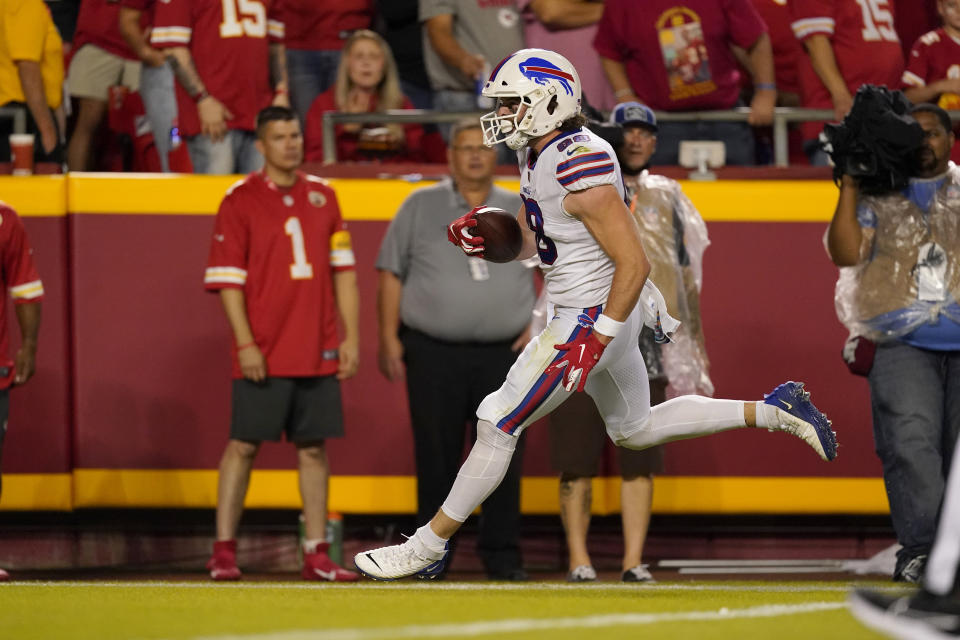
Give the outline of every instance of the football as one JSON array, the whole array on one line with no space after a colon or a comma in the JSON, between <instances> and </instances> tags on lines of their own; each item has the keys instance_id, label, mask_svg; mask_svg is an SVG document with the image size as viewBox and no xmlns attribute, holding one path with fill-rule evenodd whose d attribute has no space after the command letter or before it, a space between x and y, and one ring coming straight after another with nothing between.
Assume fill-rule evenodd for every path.
<instances>
[{"instance_id":1,"label":"football","mask_svg":"<svg viewBox=\"0 0 960 640\"><path fill-rule=\"evenodd\" d=\"M487 206L480 209L475 216L478 223L471 233L484 239L484 258L489 261L497 263L506 263L515 259L520 253L522 246L522 233L515 215L501 209Z\"/></svg>"}]
</instances>

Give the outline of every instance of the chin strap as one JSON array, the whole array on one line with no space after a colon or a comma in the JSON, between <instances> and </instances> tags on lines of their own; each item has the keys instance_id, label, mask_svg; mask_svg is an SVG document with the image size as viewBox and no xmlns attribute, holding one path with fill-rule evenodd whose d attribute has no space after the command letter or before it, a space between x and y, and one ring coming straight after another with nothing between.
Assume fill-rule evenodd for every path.
<instances>
[{"instance_id":1,"label":"chin strap","mask_svg":"<svg viewBox=\"0 0 960 640\"><path fill-rule=\"evenodd\" d=\"M530 135L517 131L507 137L504 141L508 148L515 151L524 147L530 139Z\"/></svg>"}]
</instances>

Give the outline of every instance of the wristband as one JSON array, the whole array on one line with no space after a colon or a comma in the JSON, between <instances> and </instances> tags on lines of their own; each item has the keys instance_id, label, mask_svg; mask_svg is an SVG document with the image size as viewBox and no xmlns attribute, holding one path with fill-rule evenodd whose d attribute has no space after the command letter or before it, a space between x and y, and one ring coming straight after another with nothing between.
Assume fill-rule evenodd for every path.
<instances>
[{"instance_id":1,"label":"wristband","mask_svg":"<svg viewBox=\"0 0 960 640\"><path fill-rule=\"evenodd\" d=\"M616 336L625 323L626 322L617 321L604 314L601 314L594 323L593 330L598 333L608 336L612 338Z\"/></svg>"},{"instance_id":2,"label":"wristband","mask_svg":"<svg viewBox=\"0 0 960 640\"><path fill-rule=\"evenodd\" d=\"M777 88L776 83L765 83L755 83L754 88L758 90L776 90Z\"/></svg>"},{"instance_id":3,"label":"wristband","mask_svg":"<svg viewBox=\"0 0 960 640\"><path fill-rule=\"evenodd\" d=\"M255 342L250 342L243 345L238 346L236 349L237 352L253 346L257 346Z\"/></svg>"},{"instance_id":4,"label":"wristband","mask_svg":"<svg viewBox=\"0 0 960 640\"><path fill-rule=\"evenodd\" d=\"M199 92L191 96L191 99L196 103L198 103L204 99L211 96L205 88Z\"/></svg>"}]
</instances>

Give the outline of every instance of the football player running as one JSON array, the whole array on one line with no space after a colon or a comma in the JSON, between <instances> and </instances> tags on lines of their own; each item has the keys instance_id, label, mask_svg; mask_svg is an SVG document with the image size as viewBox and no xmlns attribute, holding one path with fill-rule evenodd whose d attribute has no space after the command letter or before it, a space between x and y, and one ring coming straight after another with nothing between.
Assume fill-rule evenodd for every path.
<instances>
[{"instance_id":1,"label":"football player running","mask_svg":"<svg viewBox=\"0 0 960 640\"><path fill-rule=\"evenodd\" d=\"M613 147L587 129L580 113L581 88L577 72L564 56L542 49L523 49L504 59L493 71L482 92L496 101L495 110L481 118L486 146L504 142L519 153L523 206L517 214L525 235L520 260L538 255L545 275L550 320L543 332L529 343L510 370L502 387L484 399L478 409L478 437L443 505L431 521L403 543L356 554L355 566L368 577L387 581L413 575L430 578L444 566L448 539L499 484L508 466L519 434L530 424L552 411L573 392L586 391L594 400L606 424L607 433L616 444L633 449L745 427L784 431L802 438L826 461L836 457L836 438L826 417L811 403L802 383L785 382L760 401L734 401L689 395L676 398L651 408L646 370L638 346L638 332L645 323L666 339L678 324L667 312L659 291L646 279L650 270L637 225L624 202L625 190ZM475 209L450 224L448 238L468 255L483 255L483 238L472 234Z\"/></svg>"}]
</instances>

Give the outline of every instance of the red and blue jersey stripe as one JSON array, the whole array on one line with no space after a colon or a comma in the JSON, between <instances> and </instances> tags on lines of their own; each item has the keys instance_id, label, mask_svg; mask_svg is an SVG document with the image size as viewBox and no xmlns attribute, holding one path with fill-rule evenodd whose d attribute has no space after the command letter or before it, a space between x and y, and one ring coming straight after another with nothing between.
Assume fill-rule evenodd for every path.
<instances>
[{"instance_id":1,"label":"red and blue jersey stripe","mask_svg":"<svg viewBox=\"0 0 960 640\"><path fill-rule=\"evenodd\" d=\"M557 178L560 184L566 187L583 178L611 173L614 171L614 164L609 155L604 151L599 151L578 156L560 163L557 167Z\"/></svg>"},{"instance_id":2,"label":"red and blue jersey stripe","mask_svg":"<svg viewBox=\"0 0 960 640\"><path fill-rule=\"evenodd\" d=\"M554 391L564 376L565 369L549 374L543 372L517 407L497 423L497 428L512 435L520 425L533 414ZM596 321L602 311L602 306L598 305L594 307L583 309L582 313L587 315L592 321ZM585 330L592 330L577 324L566 340L568 342L574 340ZM558 351L551 364L563 357L564 353Z\"/></svg>"}]
</instances>

